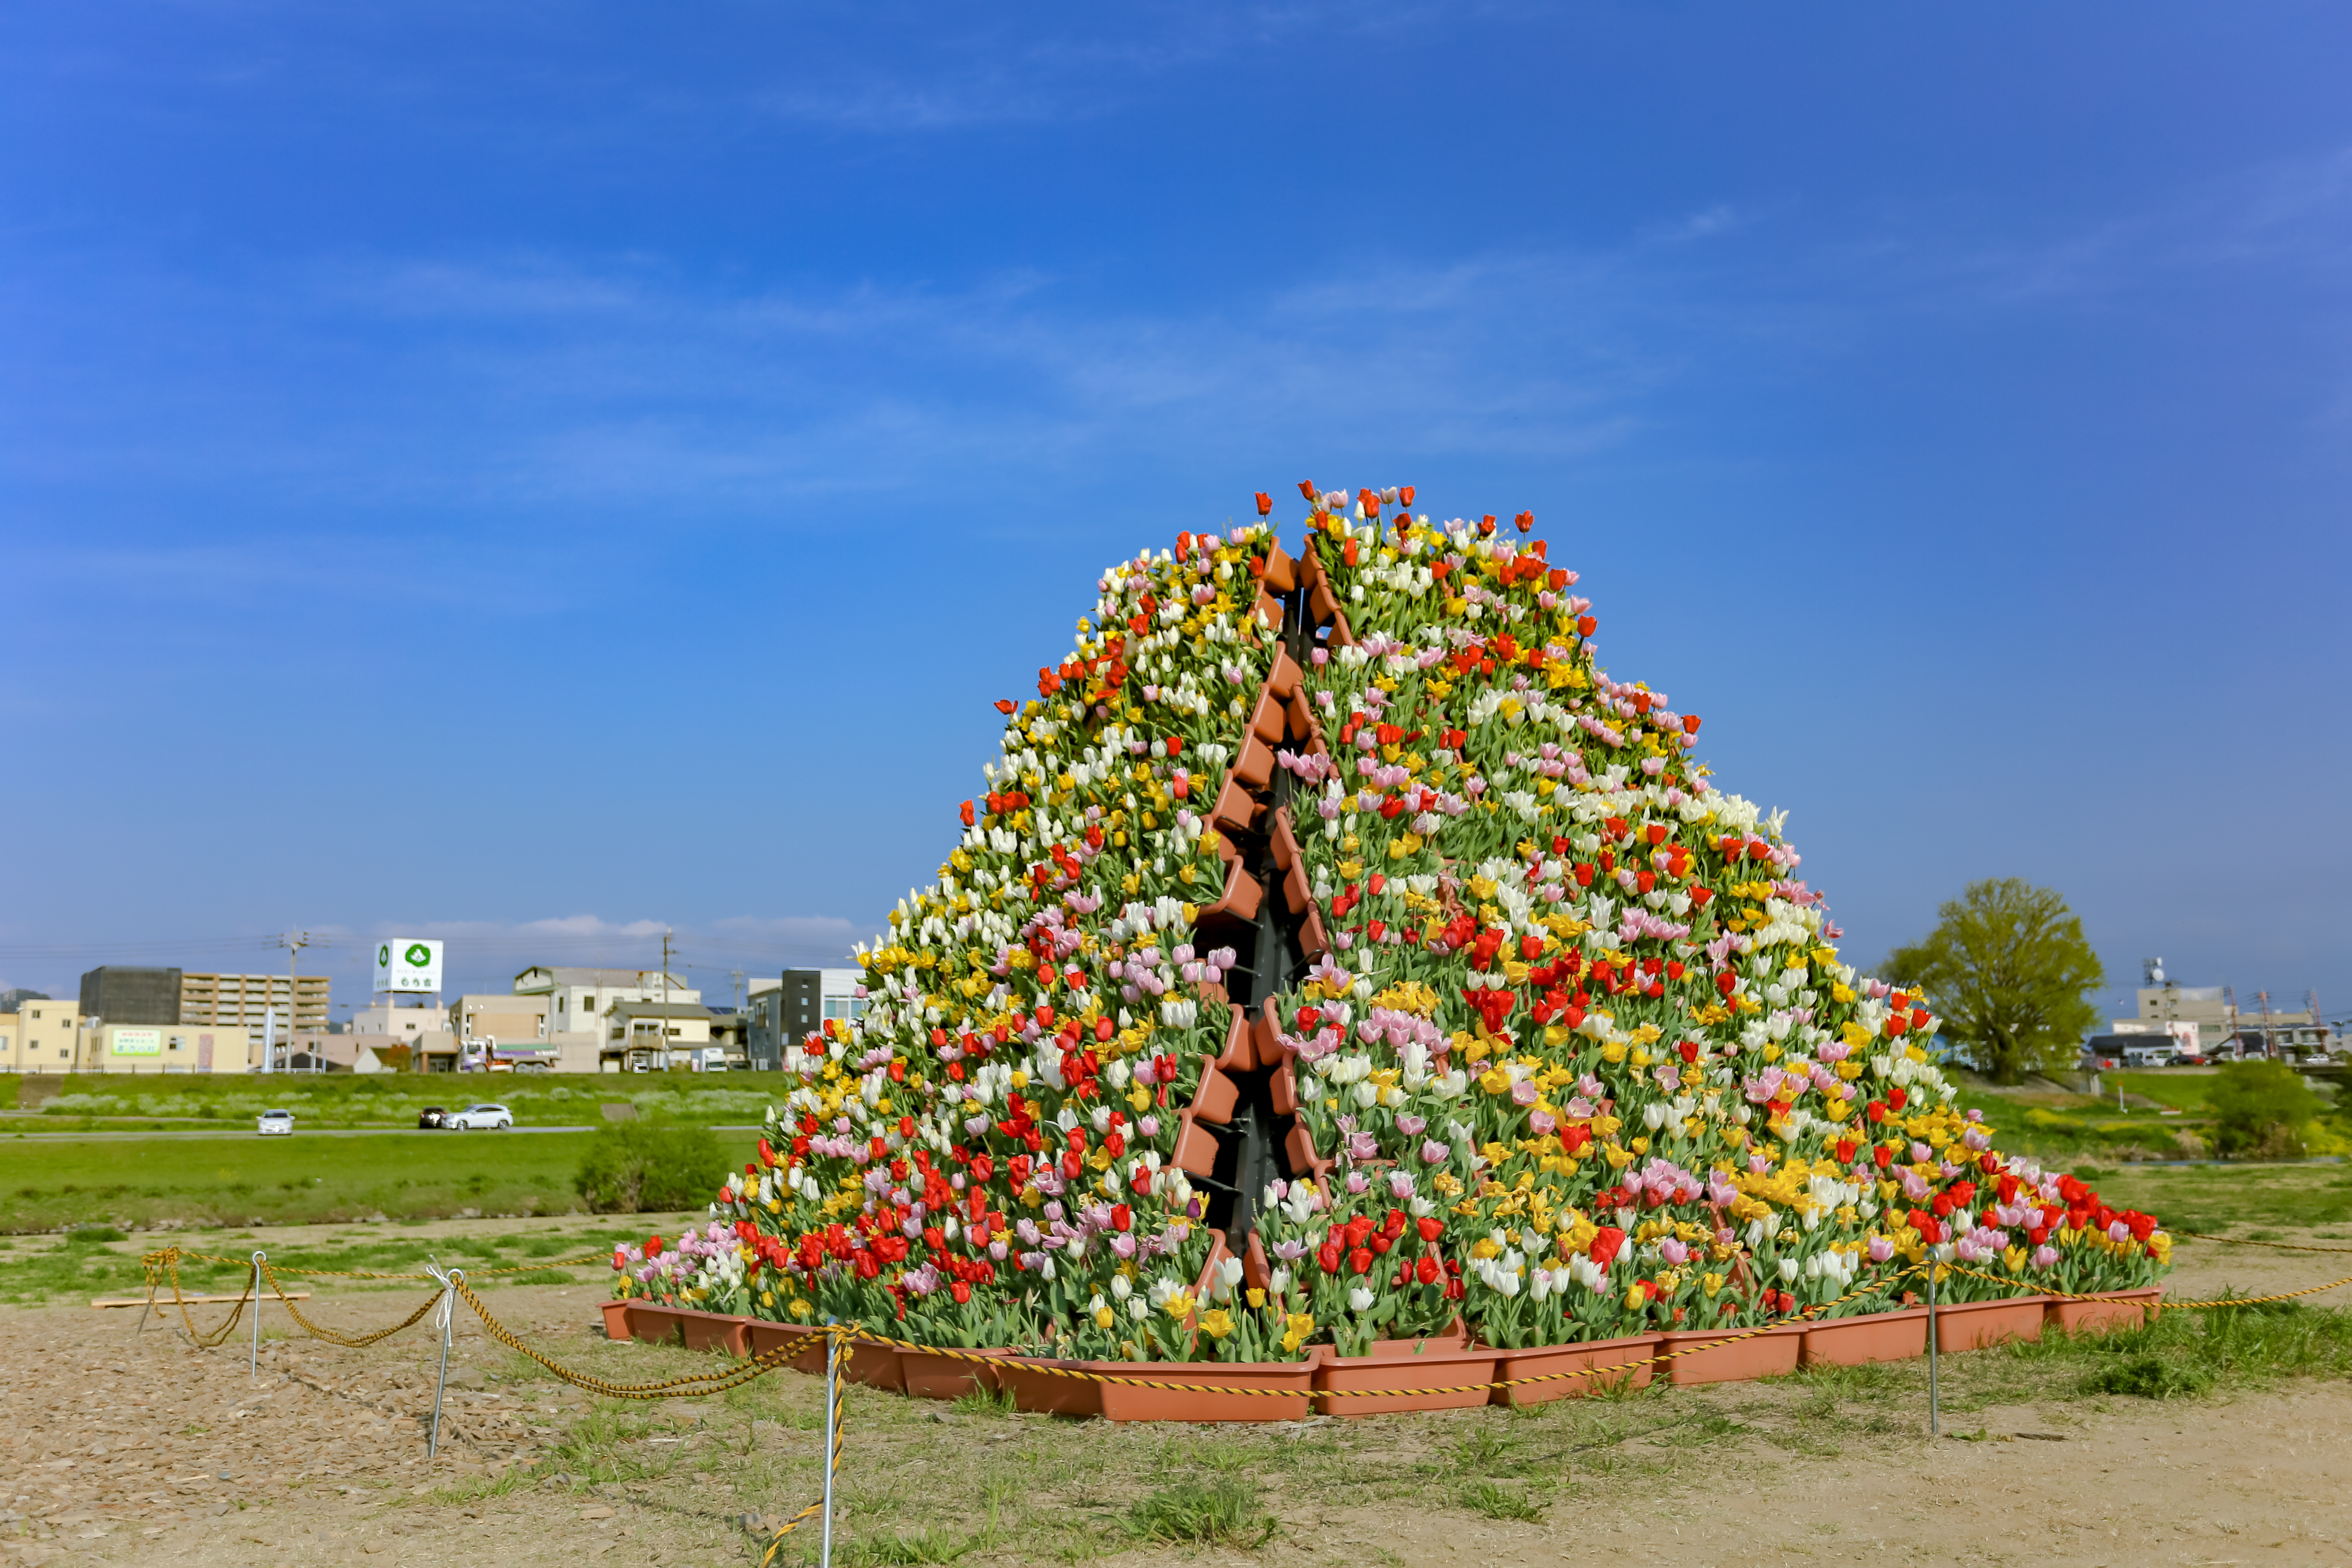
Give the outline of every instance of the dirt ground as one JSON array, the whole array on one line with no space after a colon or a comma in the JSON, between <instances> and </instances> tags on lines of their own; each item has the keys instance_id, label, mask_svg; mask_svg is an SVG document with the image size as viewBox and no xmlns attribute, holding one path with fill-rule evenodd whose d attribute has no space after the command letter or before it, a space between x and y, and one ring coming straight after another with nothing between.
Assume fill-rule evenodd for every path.
<instances>
[{"instance_id":1,"label":"dirt ground","mask_svg":"<svg viewBox=\"0 0 2352 1568\"><path fill-rule=\"evenodd\" d=\"M2302 1381L2273 1392L2161 1403L2066 1397L2005 1403L1999 1384L1971 1378L1990 1355L1947 1359L1947 1436L1929 1440L1916 1372L1877 1390L1879 1416L1836 1418L1839 1394L1787 1383L1670 1392L1645 1401L1651 1425L1596 1427L1548 1478L1556 1500L1534 1521L1491 1518L1459 1506L1421 1461L1426 1453L1516 1442L1587 1415L1564 1405L1542 1421L1495 1411L1255 1429L1138 1428L982 1415L853 1389L845 1474L844 1562L950 1560L869 1543L882 1532L970 1522L1024 1489L1088 1520L1054 1550L967 1540L967 1563L1094 1557L1123 1564L1246 1559L1269 1565L1614 1561L1696 1565L1885 1561L1900 1563L2204 1564L2352 1562L2352 1386ZM214 1351L191 1348L170 1323L71 1304L0 1312L0 1568L73 1562L465 1568L604 1561L730 1568L760 1559L759 1516L783 1517L814 1496L818 1402L814 1380L785 1374L738 1394L635 1408L590 1398L531 1371L460 1308L440 1458L423 1455L437 1341L423 1324L366 1350L290 1337L282 1308L268 1309L258 1378L248 1378L245 1335ZM1097 1476L1162 1474L1204 1443L1260 1468L1279 1530L1255 1551L1108 1550ZM510 1288L486 1297L498 1316L560 1361L637 1381L710 1364L680 1352L607 1343L595 1325L598 1286ZM2171 1293L2315 1284L2352 1261L2189 1243ZM345 1330L396 1323L425 1291L318 1294L311 1315ZM1350 1465L1425 1477L1377 1498L1331 1481ZM1328 1453L1322 1470L1283 1468L1285 1454ZM1683 1446L1677 1432L1728 1434Z\"/></svg>"}]
</instances>

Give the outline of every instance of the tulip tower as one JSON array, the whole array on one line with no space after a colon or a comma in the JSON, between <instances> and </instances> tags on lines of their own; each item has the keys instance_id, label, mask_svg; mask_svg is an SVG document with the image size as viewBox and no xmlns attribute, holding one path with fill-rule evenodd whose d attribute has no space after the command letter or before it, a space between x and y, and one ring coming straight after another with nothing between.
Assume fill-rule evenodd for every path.
<instances>
[{"instance_id":1,"label":"tulip tower","mask_svg":"<svg viewBox=\"0 0 2352 1568\"><path fill-rule=\"evenodd\" d=\"M1326 494L1307 484L1305 535L1294 556L1268 523L1176 539L1104 574L1074 648L1016 702L933 884L898 907L887 939L862 955L866 1010L786 1048L789 1080L756 1163L729 1183L690 1269L625 1254L624 1289L787 1321L851 1317L925 1343L1022 1347L1096 1360L1283 1360L1465 1325L1487 1344L1521 1347L1885 1309L1912 1287L1926 1247L2027 1288L2106 1289L2146 1282L2168 1245L2145 1216L2112 1214L2081 1185L2001 1152L1937 1068L1925 1001L1847 966L1777 818L1716 787L1693 757L1701 721L1595 663L1593 610L1529 527L1415 516L1412 488ZM1948 1300L2017 1288L1955 1277Z\"/></svg>"}]
</instances>

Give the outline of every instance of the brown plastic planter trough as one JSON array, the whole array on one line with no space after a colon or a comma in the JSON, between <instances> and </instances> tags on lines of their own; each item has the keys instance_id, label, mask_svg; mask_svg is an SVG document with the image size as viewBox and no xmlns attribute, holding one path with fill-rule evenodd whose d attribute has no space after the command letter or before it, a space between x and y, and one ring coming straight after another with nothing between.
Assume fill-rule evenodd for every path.
<instances>
[{"instance_id":1,"label":"brown plastic planter trough","mask_svg":"<svg viewBox=\"0 0 2352 1568\"><path fill-rule=\"evenodd\" d=\"M2161 1287L2151 1287L2116 1292L2096 1300L2078 1301L2050 1299L2045 1318L2048 1326L2075 1332L2103 1333L2116 1328L2136 1328L2153 1321L2160 1310Z\"/></svg>"},{"instance_id":2,"label":"brown plastic planter trough","mask_svg":"<svg viewBox=\"0 0 2352 1568\"><path fill-rule=\"evenodd\" d=\"M1945 1354L1987 1348L2012 1340L2029 1342L2040 1339L2049 1299L2036 1295L1937 1307L1935 1314L1937 1349Z\"/></svg>"},{"instance_id":3,"label":"brown plastic planter trough","mask_svg":"<svg viewBox=\"0 0 2352 1568\"><path fill-rule=\"evenodd\" d=\"M1499 1352L1488 1347L1452 1348L1442 1339L1431 1339L1421 1352L1339 1358L1327 1354L1317 1371L1315 1407L1318 1414L1353 1417L1380 1414L1463 1408L1488 1405ZM1454 1391L1369 1394L1360 1397L1330 1397L1358 1390L1440 1390Z\"/></svg>"},{"instance_id":4,"label":"brown plastic planter trough","mask_svg":"<svg viewBox=\"0 0 2352 1568\"><path fill-rule=\"evenodd\" d=\"M1925 1353L1927 1319L1925 1307L1808 1323L1803 1333L1800 1364L1849 1366L1916 1358Z\"/></svg>"},{"instance_id":5,"label":"brown plastic planter trough","mask_svg":"<svg viewBox=\"0 0 2352 1568\"><path fill-rule=\"evenodd\" d=\"M909 1396L952 1401L976 1392L996 1392L1000 1385L993 1362L1009 1354L1009 1347L977 1348L953 1355L932 1352L899 1351L898 1356L904 1389ZM989 1358L979 1362L964 1359L972 1356Z\"/></svg>"},{"instance_id":6,"label":"brown plastic planter trough","mask_svg":"<svg viewBox=\"0 0 2352 1568\"><path fill-rule=\"evenodd\" d=\"M749 1319L632 1300L625 1303L625 1316L630 1336L644 1342L678 1344L688 1350L719 1351L736 1356L750 1354L746 1334Z\"/></svg>"},{"instance_id":7,"label":"brown plastic planter trough","mask_svg":"<svg viewBox=\"0 0 2352 1568\"><path fill-rule=\"evenodd\" d=\"M1685 1385L1749 1380L1789 1373L1796 1370L1806 1325L1792 1322L1751 1333L1745 1330L1678 1331L1662 1335L1661 1353L1683 1352L1664 1363L1673 1384Z\"/></svg>"},{"instance_id":8,"label":"brown plastic planter trough","mask_svg":"<svg viewBox=\"0 0 2352 1568\"><path fill-rule=\"evenodd\" d=\"M1656 1364L1649 1360L1660 1348L1661 1335L1642 1335L1566 1345L1497 1351L1496 1382L1548 1376L1551 1381L1493 1389L1492 1404L1507 1406L1527 1406L1620 1387L1639 1389L1650 1384ZM1613 1367L1614 1372L1597 1372L1592 1369Z\"/></svg>"}]
</instances>

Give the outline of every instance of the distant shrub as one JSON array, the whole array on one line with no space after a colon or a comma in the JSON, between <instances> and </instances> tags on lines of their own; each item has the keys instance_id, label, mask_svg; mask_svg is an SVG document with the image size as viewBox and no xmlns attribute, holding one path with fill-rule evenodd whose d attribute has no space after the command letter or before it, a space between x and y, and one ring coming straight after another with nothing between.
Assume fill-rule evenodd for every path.
<instances>
[{"instance_id":1,"label":"distant shrub","mask_svg":"<svg viewBox=\"0 0 2352 1568\"><path fill-rule=\"evenodd\" d=\"M2225 1155L2263 1159L2300 1157L2305 1152L2305 1133L2322 1110L2321 1103L2293 1068L2279 1062L2253 1061L2224 1064L2210 1094L2215 1116L2214 1144Z\"/></svg>"},{"instance_id":2,"label":"distant shrub","mask_svg":"<svg viewBox=\"0 0 2352 1568\"><path fill-rule=\"evenodd\" d=\"M715 1135L707 1128L646 1120L608 1124L596 1131L574 1180L574 1188L592 1213L661 1212L697 1208L708 1204L726 1177L729 1164Z\"/></svg>"}]
</instances>

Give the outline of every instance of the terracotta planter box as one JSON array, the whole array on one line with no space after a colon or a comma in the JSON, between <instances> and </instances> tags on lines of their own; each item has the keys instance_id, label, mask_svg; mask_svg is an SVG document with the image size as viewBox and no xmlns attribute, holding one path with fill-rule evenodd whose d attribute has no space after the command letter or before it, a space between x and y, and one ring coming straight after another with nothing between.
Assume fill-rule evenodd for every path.
<instances>
[{"instance_id":1,"label":"terracotta planter box","mask_svg":"<svg viewBox=\"0 0 2352 1568\"><path fill-rule=\"evenodd\" d=\"M1867 1314L1809 1323L1803 1335L1801 1363L1803 1366L1828 1365L1849 1366L1916 1358L1926 1352L1927 1312L1925 1308Z\"/></svg>"},{"instance_id":2,"label":"terracotta planter box","mask_svg":"<svg viewBox=\"0 0 2352 1568\"><path fill-rule=\"evenodd\" d=\"M1192 1101L1192 1110L1196 1119L1223 1125L1230 1122L1237 1104L1238 1084L1219 1069L1213 1060L1204 1060L1199 1085Z\"/></svg>"},{"instance_id":3,"label":"terracotta planter box","mask_svg":"<svg viewBox=\"0 0 2352 1568\"><path fill-rule=\"evenodd\" d=\"M906 1387L900 1352L894 1347L858 1342L851 1346L842 1370L843 1376L847 1380L891 1392L904 1392Z\"/></svg>"},{"instance_id":4,"label":"terracotta planter box","mask_svg":"<svg viewBox=\"0 0 2352 1568\"><path fill-rule=\"evenodd\" d=\"M898 1354L905 1391L909 1396L950 1401L978 1391L995 1392L999 1385L994 1368L987 1363L934 1352L900 1351ZM964 1354L994 1359L1008 1356L1010 1348L976 1348Z\"/></svg>"},{"instance_id":5,"label":"terracotta planter box","mask_svg":"<svg viewBox=\"0 0 2352 1568\"><path fill-rule=\"evenodd\" d=\"M1096 1369L1119 1375L1196 1385L1183 1390L1149 1388L1129 1384L1106 1383L1098 1384L1101 1415L1114 1421L1255 1422L1302 1419L1311 1414L1320 1350L1304 1360L1293 1363L1097 1363Z\"/></svg>"},{"instance_id":6,"label":"terracotta planter box","mask_svg":"<svg viewBox=\"0 0 2352 1568\"><path fill-rule=\"evenodd\" d=\"M731 1315L685 1310L677 1311L680 1342L686 1349L696 1351L714 1351L739 1357L749 1354L747 1332L750 1320Z\"/></svg>"},{"instance_id":7,"label":"terracotta planter box","mask_svg":"<svg viewBox=\"0 0 2352 1568\"><path fill-rule=\"evenodd\" d=\"M643 1342L677 1345L681 1342L679 1322L682 1310L667 1307L646 1301L632 1300L625 1303L628 1336Z\"/></svg>"},{"instance_id":8,"label":"terracotta planter box","mask_svg":"<svg viewBox=\"0 0 2352 1568\"><path fill-rule=\"evenodd\" d=\"M1385 1356L1339 1357L1326 1354L1316 1373L1316 1408L1318 1414L1345 1416L1473 1407L1488 1405L1499 1352L1488 1348L1446 1349L1442 1340L1432 1340L1422 1352ZM1423 1389L1459 1390L1441 1393L1398 1392L1335 1398L1330 1394L1359 1390L1420 1390Z\"/></svg>"},{"instance_id":9,"label":"terracotta planter box","mask_svg":"<svg viewBox=\"0 0 2352 1568\"><path fill-rule=\"evenodd\" d=\"M1189 1110L1180 1113L1180 1125L1171 1160L1176 1167L1192 1175L1206 1177L1213 1173L1219 1146L1213 1135L1208 1132Z\"/></svg>"},{"instance_id":10,"label":"terracotta planter box","mask_svg":"<svg viewBox=\"0 0 2352 1568\"><path fill-rule=\"evenodd\" d=\"M627 1319L628 1301L625 1299L606 1301L600 1305L607 1340L625 1340L631 1338Z\"/></svg>"},{"instance_id":11,"label":"terracotta planter box","mask_svg":"<svg viewBox=\"0 0 2352 1568\"><path fill-rule=\"evenodd\" d=\"M1662 1336L1643 1335L1565 1345L1496 1351L1498 1380L1553 1375L1554 1381L1492 1390L1492 1404L1507 1406L1527 1406L1560 1399L1583 1396L1607 1387L1648 1387L1658 1364L1648 1360L1658 1352ZM1555 1375L1603 1367L1621 1367L1627 1362L1641 1362L1639 1366L1585 1377Z\"/></svg>"},{"instance_id":12,"label":"terracotta planter box","mask_svg":"<svg viewBox=\"0 0 2352 1568\"><path fill-rule=\"evenodd\" d=\"M1424 1336L1374 1340L1369 1353L1370 1359L1385 1360L1416 1357L1433 1350L1454 1352L1473 1348L1470 1335L1462 1318L1457 1315L1444 1329ZM1498 1355L1511 1352L1494 1351L1490 1347L1475 1346L1481 1352Z\"/></svg>"},{"instance_id":13,"label":"terracotta planter box","mask_svg":"<svg viewBox=\"0 0 2352 1568\"><path fill-rule=\"evenodd\" d=\"M1790 1324L1769 1328L1744 1338L1727 1337L1748 1331L1687 1331L1662 1335L1661 1353L1685 1352L1664 1363L1672 1384L1682 1385L1750 1380L1789 1373L1796 1371L1806 1325Z\"/></svg>"},{"instance_id":14,"label":"terracotta planter box","mask_svg":"<svg viewBox=\"0 0 2352 1568\"><path fill-rule=\"evenodd\" d=\"M1249 722L1249 731L1261 741L1270 745L1279 745L1285 738L1286 713L1285 703L1270 691L1262 691Z\"/></svg>"},{"instance_id":15,"label":"terracotta planter box","mask_svg":"<svg viewBox=\"0 0 2352 1568\"><path fill-rule=\"evenodd\" d=\"M1285 701L1297 689L1303 672L1286 648L1278 648L1265 687Z\"/></svg>"},{"instance_id":16,"label":"terracotta planter box","mask_svg":"<svg viewBox=\"0 0 2352 1568\"><path fill-rule=\"evenodd\" d=\"M1019 1411L1084 1418L1102 1415L1102 1384L1088 1378L1058 1375L1043 1369L1050 1367L1066 1367L1077 1370L1105 1370L1129 1367L1131 1363L1097 1363L1008 1356L993 1370L1000 1388L1011 1392Z\"/></svg>"},{"instance_id":17,"label":"terracotta planter box","mask_svg":"<svg viewBox=\"0 0 2352 1568\"><path fill-rule=\"evenodd\" d=\"M2160 1310L2161 1287L2151 1287L2112 1293L2105 1299L2088 1301L2072 1301L2052 1298L2047 1304L2046 1325L2075 1332L2103 1333L2116 1328L2136 1328L2153 1321Z\"/></svg>"},{"instance_id":18,"label":"terracotta planter box","mask_svg":"<svg viewBox=\"0 0 2352 1568\"><path fill-rule=\"evenodd\" d=\"M822 1330L806 1326L752 1320L746 1327L751 1354L759 1355L787 1347L799 1347L787 1364L794 1371L823 1376L826 1357L826 1341Z\"/></svg>"},{"instance_id":19,"label":"terracotta planter box","mask_svg":"<svg viewBox=\"0 0 2352 1568\"><path fill-rule=\"evenodd\" d=\"M1938 1352L1951 1353L1990 1347L2010 1340L2032 1341L2041 1337L2048 1299L2037 1295L1937 1308L1936 1329Z\"/></svg>"},{"instance_id":20,"label":"terracotta planter box","mask_svg":"<svg viewBox=\"0 0 2352 1568\"><path fill-rule=\"evenodd\" d=\"M1251 830L1261 806L1240 780L1229 776L1220 790L1212 816L1212 824L1222 833L1245 832Z\"/></svg>"}]
</instances>

